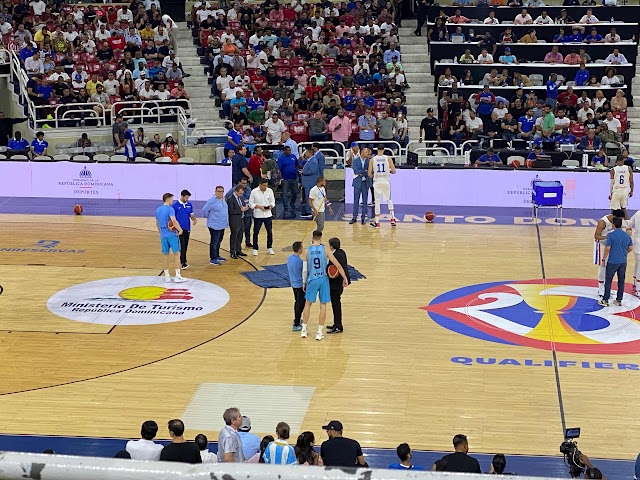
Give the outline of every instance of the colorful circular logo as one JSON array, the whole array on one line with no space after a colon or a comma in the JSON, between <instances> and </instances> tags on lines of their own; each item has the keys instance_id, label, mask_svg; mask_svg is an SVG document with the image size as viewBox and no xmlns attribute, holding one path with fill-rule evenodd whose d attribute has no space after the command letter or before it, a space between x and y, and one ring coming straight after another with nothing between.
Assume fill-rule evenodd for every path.
<instances>
[{"instance_id":1,"label":"colorful circular logo","mask_svg":"<svg viewBox=\"0 0 640 480\"><path fill-rule=\"evenodd\" d=\"M190 279L183 283L167 283L163 276L138 276L107 279L89 282L69 287L53 295L47 302L48 309L58 316L72 320L89 323L111 325L145 325L176 322L195 318L215 312L228 303L230 296L226 290L217 285L199 280Z\"/></svg>"},{"instance_id":2,"label":"colorful circular logo","mask_svg":"<svg viewBox=\"0 0 640 480\"><path fill-rule=\"evenodd\" d=\"M447 292L437 297L428 306L423 307L434 321L445 328L470 337L491 342L565 352L591 354L640 354L640 323L636 317L640 318L640 299L626 292L622 306L601 307L598 303L597 281L581 279L538 279L536 280L486 283L468 286Z\"/></svg>"}]
</instances>

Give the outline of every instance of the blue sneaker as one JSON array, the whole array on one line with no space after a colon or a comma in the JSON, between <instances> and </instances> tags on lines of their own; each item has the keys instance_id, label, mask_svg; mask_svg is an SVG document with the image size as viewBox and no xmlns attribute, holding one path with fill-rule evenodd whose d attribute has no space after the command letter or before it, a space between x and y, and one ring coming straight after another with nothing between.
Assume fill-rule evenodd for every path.
<instances>
[{"instance_id":1,"label":"blue sneaker","mask_svg":"<svg viewBox=\"0 0 640 480\"><path fill-rule=\"evenodd\" d=\"M216 260L219 262L223 262L226 261L226 258L220 257L219 256Z\"/></svg>"},{"instance_id":2,"label":"blue sneaker","mask_svg":"<svg viewBox=\"0 0 640 480\"><path fill-rule=\"evenodd\" d=\"M217 266L221 265L219 261L217 260L210 260L210 264L212 265L216 265Z\"/></svg>"},{"instance_id":3,"label":"blue sneaker","mask_svg":"<svg viewBox=\"0 0 640 480\"><path fill-rule=\"evenodd\" d=\"M302 326L300 325L293 325L292 330L293 331L295 332L300 331L302 330Z\"/></svg>"}]
</instances>

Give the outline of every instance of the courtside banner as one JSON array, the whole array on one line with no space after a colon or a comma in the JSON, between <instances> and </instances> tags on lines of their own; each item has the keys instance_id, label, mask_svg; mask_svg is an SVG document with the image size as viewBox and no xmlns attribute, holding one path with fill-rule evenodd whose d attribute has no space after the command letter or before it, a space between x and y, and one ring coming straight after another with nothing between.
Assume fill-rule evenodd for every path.
<instances>
[{"instance_id":1,"label":"courtside banner","mask_svg":"<svg viewBox=\"0 0 640 480\"><path fill-rule=\"evenodd\" d=\"M2 161L0 165L0 195L16 197L33 197L115 199L157 199L167 192L171 192L177 195L182 189L188 189L192 194L191 199L205 201L211 197L217 185L222 185L226 189L231 188L231 166L205 165L145 164L125 163L112 164L106 163L48 162L20 162Z\"/></svg>"},{"instance_id":2,"label":"courtside banner","mask_svg":"<svg viewBox=\"0 0 640 480\"><path fill-rule=\"evenodd\" d=\"M534 181L560 181L564 187L563 207L567 208L600 209L609 207L610 176L608 171L592 171L586 172L564 171L506 170L497 170L473 168L464 169L398 169L395 175L390 176L392 201L396 205L478 206L503 207L530 207ZM345 169L345 191L346 203L352 204L354 195L352 186L353 174L352 169Z\"/></svg>"}]
</instances>

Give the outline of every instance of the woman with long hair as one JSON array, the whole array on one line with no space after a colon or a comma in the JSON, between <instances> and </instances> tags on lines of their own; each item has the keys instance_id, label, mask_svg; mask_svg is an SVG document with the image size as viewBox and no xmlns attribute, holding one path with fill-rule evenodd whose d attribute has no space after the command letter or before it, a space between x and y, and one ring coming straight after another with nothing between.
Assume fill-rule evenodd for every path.
<instances>
[{"instance_id":1,"label":"woman with long hair","mask_svg":"<svg viewBox=\"0 0 640 480\"><path fill-rule=\"evenodd\" d=\"M627 99L625 98L625 94L623 90L618 89L614 97L610 100L611 108L613 112L627 112Z\"/></svg>"},{"instance_id":2,"label":"woman with long hair","mask_svg":"<svg viewBox=\"0 0 640 480\"><path fill-rule=\"evenodd\" d=\"M315 440L314 433L307 431L300 434L297 440L295 448L295 453L299 464L308 466L312 465L319 466L323 466L323 462L320 456L313 448Z\"/></svg>"},{"instance_id":3,"label":"woman with long hair","mask_svg":"<svg viewBox=\"0 0 640 480\"><path fill-rule=\"evenodd\" d=\"M178 146L174 140L172 134L168 133L165 138L165 140L161 145L160 149L161 157L167 157L171 159L171 163L178 163L178 160L180 157L178 150Z\"/></svg>"}]
</instances>

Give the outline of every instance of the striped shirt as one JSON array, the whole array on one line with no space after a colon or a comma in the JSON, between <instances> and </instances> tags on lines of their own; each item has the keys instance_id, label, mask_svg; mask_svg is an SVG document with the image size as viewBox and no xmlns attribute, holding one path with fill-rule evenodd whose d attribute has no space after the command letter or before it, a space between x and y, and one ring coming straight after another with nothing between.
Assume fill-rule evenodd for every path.
<instances>
[{"instance_id":1,"label":"striped shirt","mask_svg":"<svg viewBox=\"0 0 640 480\"><path fill-rule=\"evenodd\" d=\"M124 134L125 141L124 150L124 155L128 158L135 158L137 154L136 150L135 141L135 136L133 130L127 129Z\"/></svg>"},{"instance_id":2,"label":"striped shirt","mask_svg":"<svg viewBox=\"0 0 640 480\"><path fill-rule=\"evenodd\" d=\"M227 424L219 433L218 442L218 450L217 457L218 463L224 463L225 461L224 457L225 453L233 453L233 461L236 463L243 463L245 460L243 453L241 440L236 430Z\"/></svg>"},{"instance_id":3,"label":"striped shirt","mask_svg":"<svg viewBox=\"0 0 640 480\"><path fill-rule=\"evenodd\" d=\"M268 444L263 456L266 464L273 464L286 465L297 464L297 459L295 454L294 447L289 445L285 440L278 439L277 441L271 442Z\"/></svg>"}]
</instances>

